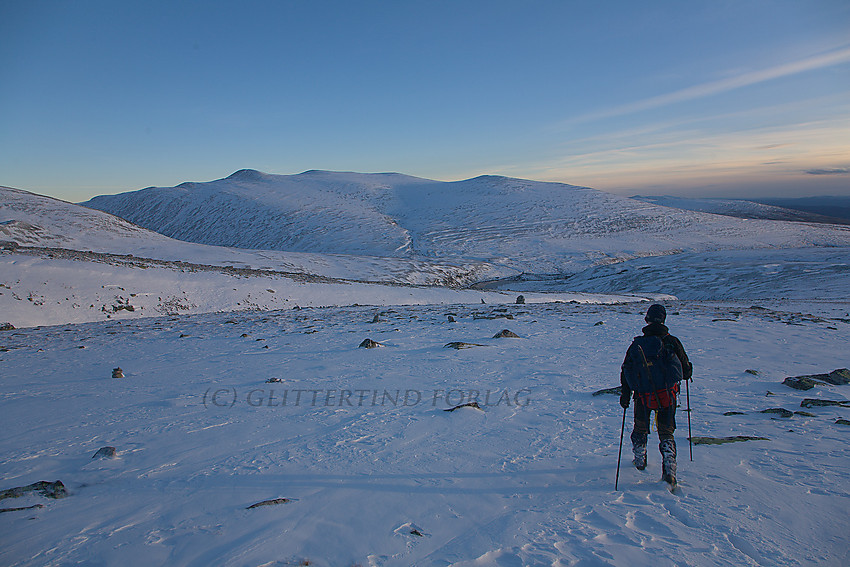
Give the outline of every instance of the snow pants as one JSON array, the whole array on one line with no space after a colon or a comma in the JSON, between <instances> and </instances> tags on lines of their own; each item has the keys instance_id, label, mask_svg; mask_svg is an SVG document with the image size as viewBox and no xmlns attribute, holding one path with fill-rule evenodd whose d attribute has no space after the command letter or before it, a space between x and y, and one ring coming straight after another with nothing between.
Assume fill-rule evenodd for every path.
<instances>
[{"instance_id":1,"label":"snow pants","mask_svg":"<svg viewBox=\"0 0 850 567\"><path fill-rule=\"evenodd\" d=\"M648 409L640 399L634 399L634 429L632 435L633 442L637 439L642 441L645 446L650 424L650 416L652 411L656 411L656 427L660 441L674 438L674 432L676 428L675 417L676 407L675 403L668 407L655 410Z\"/></svg>"}]
</instances>

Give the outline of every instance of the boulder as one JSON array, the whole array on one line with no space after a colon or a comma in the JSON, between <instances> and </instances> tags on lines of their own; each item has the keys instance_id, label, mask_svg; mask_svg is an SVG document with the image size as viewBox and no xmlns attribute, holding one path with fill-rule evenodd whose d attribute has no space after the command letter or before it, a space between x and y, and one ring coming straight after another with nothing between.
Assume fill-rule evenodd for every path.
<instances>
[{"instance_id":1,"label":"boulder","mask_svg":"<svg viewBox=\"0 0 850 567\"><path fill-rule=\"evenodd\" d=\"M384 345L369 338L365 338L360 344L358 348L375 348L380 347Z\"/></svg>"},{"instance_id":2,"label":"boulder","mask_svg":"<svg viewBox=\"0 0 850 567\"><path fill-rule=\"evenodd\" d=\"M765 413L776 414L783 418L789 418L793 416L793 412L783 408L772 408L766 409L761 411L760 413Z\"/></svg>"},{"instance_id":3,"label":"boulder","mask_svg":"<svg viewBox=\"0 0 850 567\"><path fill-rule=\"evenodd\" d=\"M92 459L112 459L117 457L117 451L115 447L107 446L97 449L97 452L93 455Z\"/></svg>"},{"instance_id":4,"label":"boulder","mask_svg":"<svg viewBox=\"0 0 850 567\"><path fill-rule=\"evenodd\" d=\"M493 338L520 338L517 334L507 329L503 329L495 335L494 336Z\"/></svg>"},{"instance_id":5,"label":"boulder","mask_svg":"<svg viewBox=\"0 0 850 567\"><path fill-rule=\"evenodd\" d=\"M4 323L0 323L0 331L6 331L15 330L15 327L10 323L6 322Z\"/></svg>"},{"instance_id":6,"label":"boulder","mask_svg":"<svg viewBox=\"0 0 850 567\"><path fill-rule=\"evenodd\" d=\"M117 367L112 370L112 378L124 378L123 370L119 367Z\"/></svg>"},{"instance_id":7,"label":"boulder","mask_svg":"<svg viewBox=\"0 0 850 567\"><path fill-rule=\"evenodd\" d=\"M850 370L845 368L843 369L837 369L825 375L816 375L826 382L835 385L841 385L850 384Z\"/></svg>"},{"instance_id":8,"label":"boulder","mask_svg":"<svg viewBox=\"0 0 850 567\"><path fill-rule=\"evenodd\" d=\"M800 377L787 377L783 382L783 384L795 389L800 390L807 390L811 389L815 386L815 382L809 377L802 376Z\"/></svg>"},{"instance_id":9,"label":"boulder","mask_svg":"<svg viewBox=\"0 0 850 567\"><path fill-rule=\"evenodd\" d=\"M844 368L834 370L830 373L807 375L786 378L783 383L795 389L806 390L813 388L818 383L823 383L835 385L841 385L850 384L850 370Z\"/></svg>"},{"instance_id":10,"label":"boulder","mask_svg":"<svg viewBox=\"0 0 850 567\"><path fill-rule=\"evenodd\" d=\"M525 304L525 299L523 295L519 295L516 299L516 304Z\"/></svg>"},{"instance_id":11,"label":"boulder","mask_svg":"<svg viewBox=\"0 0 850 567\"><path fill-rule=\"evenodd\" d=\"M67 496L67 492L64 485L60 480L53 482L41 481L22 487L17 487L0 491L0 500L8 498L14 498L22 496L29 492L36 492L48 498L57 499L63 498Z\"/></svg>"}]
</instances>

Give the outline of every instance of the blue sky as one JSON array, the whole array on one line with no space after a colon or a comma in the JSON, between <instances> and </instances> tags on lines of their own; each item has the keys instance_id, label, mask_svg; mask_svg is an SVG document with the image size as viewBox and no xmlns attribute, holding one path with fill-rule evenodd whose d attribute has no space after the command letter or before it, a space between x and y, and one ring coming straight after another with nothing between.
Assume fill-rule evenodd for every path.
<instances>
[{"instance_id":1,"label":"blue sky","mask_svg":"<svg viewBox=\"0 0 850 567\"><path fill-rule=\"evenodd\" d=\"M285 174L317 169L371 172L394 171L442 180L462 179L485 173L572 183L619 193L749 197L837 194L850 195L850 3L845 0L727 1L324 1L157 2L4 0L0 5L0 183L77 202L97 194L220 178L244 167Z\"/></svg>"}]
</instances>

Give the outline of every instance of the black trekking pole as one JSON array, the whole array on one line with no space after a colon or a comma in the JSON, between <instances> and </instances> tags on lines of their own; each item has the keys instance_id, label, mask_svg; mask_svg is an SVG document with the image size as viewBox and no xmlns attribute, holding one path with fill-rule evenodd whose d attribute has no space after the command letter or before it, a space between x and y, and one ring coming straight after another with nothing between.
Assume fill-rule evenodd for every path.
<instances>
[{"instance_id":1,"label":"black trekking pole","mask_svg":"<svg viewBox=\"0 0 850 567\"><path fill-rule=\"evenodd\" d=\"M623 418L621 427L621 431L619 445L618 458L616 475L615 482L615 491L618 490L618 482L623 441L624 428L626 417L627 408L623 408Z\"/></svg>"},{"instance_id":2,"label":"black trekking pole","mask_svg":"<svg viewBox=\"0 0 850 567\"><path fill-rule=\"evenodd\" d=\"M690 461L693 461L692 444L691 419L691 411L689 399L689 388L688 384L689 380L686 380L686 397L687 405L688 425L689 435L688 437L689 441L689 445Z\"/></svg>"}]
</instances>

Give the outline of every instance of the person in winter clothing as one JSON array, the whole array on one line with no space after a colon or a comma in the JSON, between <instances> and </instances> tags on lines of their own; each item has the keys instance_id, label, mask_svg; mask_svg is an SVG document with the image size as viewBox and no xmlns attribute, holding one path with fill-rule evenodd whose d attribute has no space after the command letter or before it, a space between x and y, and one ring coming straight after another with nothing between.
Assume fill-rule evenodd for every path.
<instances>
[{"instance_id":1,"label":"person in winter clothing","mask_svg":"<svg viewBox=\"0 0 850 567\"><path fill-rule=\"evenodd\" d=\"M620 404L624 409L628 408L633 396L635 401L634 416L634 427L631 437L634 456L633 465L640 470L646 469L647 461L647 439L649 431L651 411L656 411L656 427L659 439L659 448L662 458L662 471L663 479L671 484L676 483L676 445L674 440L676 403L679 387L678 381L655 391L647 392L633 392L626 378L626 370L630 364L640 364L629 359L633 352L630 347L621 371L621 385L622 389ZM647 324L642 330L644 337L652 336L660 338L664 349L671 351L681 364L681 379L692 380L692 366L680 340L671 334L665 324L666 310L662 305L654 304L648 310L645 317ZM646 364L645 357L641 363Z\"/></svg>"}]
</instances>

